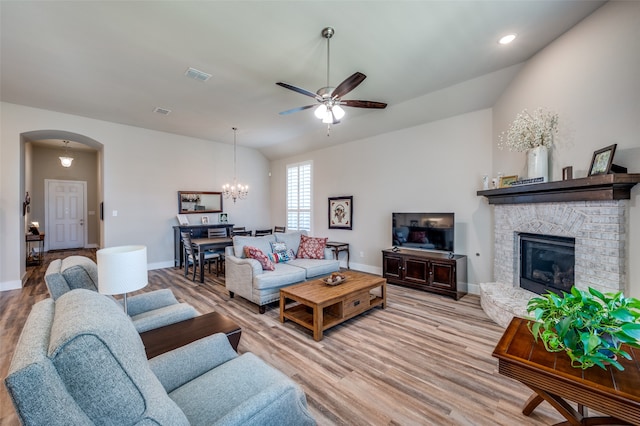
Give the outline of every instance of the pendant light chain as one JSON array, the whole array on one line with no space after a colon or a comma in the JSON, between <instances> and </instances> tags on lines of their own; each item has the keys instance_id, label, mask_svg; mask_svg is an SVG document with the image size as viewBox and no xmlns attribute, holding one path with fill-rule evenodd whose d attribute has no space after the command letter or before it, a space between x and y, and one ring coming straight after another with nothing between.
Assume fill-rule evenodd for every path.
<instances>
[{"instance_id":1,"label":"pendant light chain","mask_svg":"<svg viewBox=\"0 0 640 426\"><path fill-rule=\"evenodd\" d=\"M235 203L237 199L245 199L248 195L248 186L239 184L237 182L237 133L238 127L232 127L234 134L234 150L233 165L234 169L233 180L233 184L231 185L227 184L223 185L223 194L224 198L232 198L234 203Z\"/></svg>"}]
</instances>

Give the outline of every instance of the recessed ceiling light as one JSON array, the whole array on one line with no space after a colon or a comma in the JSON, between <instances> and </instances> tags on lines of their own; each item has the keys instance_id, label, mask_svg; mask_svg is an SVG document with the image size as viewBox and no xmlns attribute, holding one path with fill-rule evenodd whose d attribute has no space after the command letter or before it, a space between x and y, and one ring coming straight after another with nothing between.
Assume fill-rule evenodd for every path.
<instances>
[{"instance_id":1,"label":"recessed ceiling light","mask_svg":"<svg viewBox=\"0 0 640 426\"><path fill-rule=\"evenodd\" d=\"M517 34L509 34L504 36L499 39L498 43L504 45L508 44L515 40L515 39L517 36Z\"/></svg>"}]
</instances>

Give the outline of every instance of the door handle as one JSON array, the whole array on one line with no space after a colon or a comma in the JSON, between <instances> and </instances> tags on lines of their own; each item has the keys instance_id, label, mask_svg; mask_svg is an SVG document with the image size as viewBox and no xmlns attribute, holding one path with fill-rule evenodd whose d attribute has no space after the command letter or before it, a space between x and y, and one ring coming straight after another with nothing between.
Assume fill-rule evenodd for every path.
<instances>
[{"instance_id":1,"label":"door handle","mask_svg":"<svg viewBox=\"0 0 640 426\"><path fill-rule=\"evenodd\" d=\"M82 219L80 219L80 226L83 226L84 224L84 220Z\"/></svg>"}]
</instances>

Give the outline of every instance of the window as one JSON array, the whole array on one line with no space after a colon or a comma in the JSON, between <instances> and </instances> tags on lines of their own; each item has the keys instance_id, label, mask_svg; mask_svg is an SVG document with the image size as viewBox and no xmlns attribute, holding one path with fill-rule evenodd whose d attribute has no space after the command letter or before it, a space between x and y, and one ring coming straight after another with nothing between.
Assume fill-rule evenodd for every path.
<instances>
[{"instance_id":1,"label":"window","mask_svg":"<svg viewBox=\"0 0 640 426\"><path fill-rule=\"evenodd\" d=\"M311 206L312 164L310 161L289 165L287 167L287 230L302 230L311 231Z\"/></svg>"}]
</instances>

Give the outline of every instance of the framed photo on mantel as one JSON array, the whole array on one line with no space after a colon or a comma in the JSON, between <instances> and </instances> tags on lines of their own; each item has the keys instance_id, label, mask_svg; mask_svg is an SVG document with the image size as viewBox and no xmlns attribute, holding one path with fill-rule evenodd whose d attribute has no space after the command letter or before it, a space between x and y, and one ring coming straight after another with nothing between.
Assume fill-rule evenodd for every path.
<instances>
[{"instance_id":1,"label":"framed photo on mantel","mask_svg":"<svg viewBox=\"0 0 640 426\"><path fill-rule=\"evenodd\" d=\"M353 222L353 196L342 196L340 197L329 197L328 202L328 217L329 229L343 229L352 230Z\"/></svg>"},{"instance_id":2,"label":"framed photo on mantel","mask_svg":"<svg viewBox=\"0 0 640 426\"><path fill-rule=\"evenodd\" d=\"M603 174L608 174L611 170L613 159L617 145L618 144L613 144L613 145L603 148L594 152L591 164L589 171L588 176L591 176Z\"/></svg>"}]
</instances>

